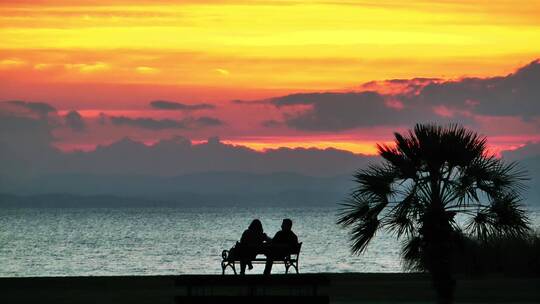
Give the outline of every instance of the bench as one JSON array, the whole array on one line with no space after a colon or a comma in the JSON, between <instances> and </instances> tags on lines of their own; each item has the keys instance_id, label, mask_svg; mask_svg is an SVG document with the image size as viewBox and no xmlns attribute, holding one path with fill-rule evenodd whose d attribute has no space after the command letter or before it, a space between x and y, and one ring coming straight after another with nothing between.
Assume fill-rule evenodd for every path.
<instances>
[{"instance_id":1,"label":"bench","mask_svg":"<svg viewBox=\"0 0 540 304\"><path fill-rule=\"evenodd\" d=\"M273 259L274 264L284 264L285 268L285 273L288 274L289 268L293 267L298 275L299 271L299 267L298 265L300 250L301 250L302 242L299 242L296 247L291 249L290 253L281 259ZM230 250L222 250L222 259L221 263L222 271L223 276L227 267L230 267L233 271L235 275L237 274L236 267L236 263L240 263L240 257L237 255L231 255ZM262 258L257 258L251 260L252 264L266 264L268 257ZM260 252L257 254L261 254L264 252Z\"/></svg>"}]
</instances>

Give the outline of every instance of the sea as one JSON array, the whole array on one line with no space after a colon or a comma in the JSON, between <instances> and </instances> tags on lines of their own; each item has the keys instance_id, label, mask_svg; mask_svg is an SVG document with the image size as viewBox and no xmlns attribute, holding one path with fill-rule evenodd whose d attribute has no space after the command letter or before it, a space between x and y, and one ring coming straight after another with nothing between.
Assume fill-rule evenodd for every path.
<instances>
[{"instance_id":1,"label":"sea","mask_svg":"<svg viewBox=\"0 0 540 304\"><path fill-rule=\"evenodd\" d=\"M336 225L338 207L281 207L155 208L32 208L0 209L0 277L158 275L203 274L221 274L221 252L232 247L253 219L260 219L267 234L272 237L279 229L283 218L290 218L294 221L293 230L303 244L299 260L300 273L338 272L404 272L399 256L401 241L391 234L380 232L370 243L367 251L357 256L350 251L349 231ZM533 228L538 230L540 226L540 208L529 210ZM256 265L248 274L262 274L263 265ZM275 265L272 273L284 273L284 265Z\"/></svg>"}]
</instances>

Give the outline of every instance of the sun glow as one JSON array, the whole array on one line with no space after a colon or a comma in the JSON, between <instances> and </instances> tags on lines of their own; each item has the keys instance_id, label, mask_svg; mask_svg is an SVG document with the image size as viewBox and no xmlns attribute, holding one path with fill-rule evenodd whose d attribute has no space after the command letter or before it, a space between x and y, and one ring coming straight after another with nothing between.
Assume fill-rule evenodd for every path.
<instances>
[{"instance_id":1,"label":"sun glow","mask_svg":"<svg viewBox=\"0 0 540 304\"><path fill-rule=\"evenodd\" d=\"M264 151L281 148L288 148L293 149L297 148L310 149L338 149L352 152L356 154L371 155L376 155L377 151L376 144L380 142L354 141L340 141L300 140L296 141L292 140L280 140L275 142L262 140L260 141L246 141L224 140L223 143L242 146L245 146L257 151Z\"/></svg>"}]
</instances>

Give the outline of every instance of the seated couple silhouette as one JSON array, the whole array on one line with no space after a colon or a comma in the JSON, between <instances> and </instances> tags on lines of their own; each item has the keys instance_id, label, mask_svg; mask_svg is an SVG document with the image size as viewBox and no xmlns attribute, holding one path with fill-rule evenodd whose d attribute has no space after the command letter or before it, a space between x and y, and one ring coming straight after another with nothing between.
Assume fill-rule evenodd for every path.
<instances>
[{"instance_id":1,"label":"seated couple silhouette","mask_svg":"<svg viewBox=\"0 0 540 304\"><path fill-rule=\"evenodd\" d=\"M262 224L259 219L254 219L249 226L243 233L240 241L235 248L240 258L240 274L245 274L246 265L251 270L253 267L251 261L255 259L257 254L261 253L267 256L264 272L265 275L270 275L274 260L282 259L291 253L291 249L298 245L298 238L292 230L292 219L284 219L281 226L281 230L277 232L273 238L268 237L266 233L264 233Z\"/></svg>"}]
</instances>

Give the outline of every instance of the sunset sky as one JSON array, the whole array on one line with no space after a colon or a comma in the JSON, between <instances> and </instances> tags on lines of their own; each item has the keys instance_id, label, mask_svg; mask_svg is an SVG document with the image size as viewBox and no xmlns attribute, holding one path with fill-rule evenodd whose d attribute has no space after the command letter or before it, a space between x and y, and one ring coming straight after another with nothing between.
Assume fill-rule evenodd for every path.
<instances>
[{"instance_id":1,"label":"sunset sky","mask_svg":"<svg viewBox=\"0 0 540 304\"><path fill-rule=\"evenodd\" d=\"M393 131L406 129L418 121L460 122L488 136L494 151L514 149L529 142L540 141L540 92L540 1L477 1L455 0L427 1L329 1L273 0L227 1L211 0L170 2L162 1L86 0L76 1L2 0L0 6L0 108L1 115L24 115L47 120L53 135L53 144L64 150L90 150L99 144L109 144L126 136L150 144L176 136L186 137L197 143L217 135L225 143L243 145L259 150L280 147L330 147L368 154L375 153L374 143L390 141Z\"/></svg>"}]
</instances>

